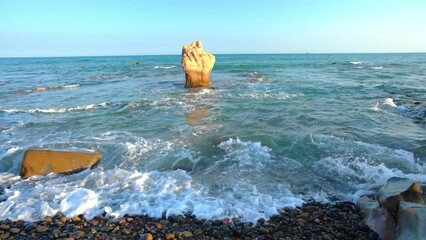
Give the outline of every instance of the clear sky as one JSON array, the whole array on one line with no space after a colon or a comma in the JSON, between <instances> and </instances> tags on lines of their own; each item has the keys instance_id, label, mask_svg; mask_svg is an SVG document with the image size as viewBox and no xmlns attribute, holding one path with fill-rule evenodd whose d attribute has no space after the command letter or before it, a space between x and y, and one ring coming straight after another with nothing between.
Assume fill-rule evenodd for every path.
<instances>
[{"instance_id":1,"label":"clear sky","mask_svg":"<svg viewBox=\"0 0 426 240\"><path fill-rule=\"evenodd\" d=\"M183 44L198 40L202 40L207 51L217 54L224 53L307 53L374 52L426 52L426 0L257 0L253 1L247 0L154 0L50 0L0 0L0 57L66 56L124 55L180 54Z\"/></svg>"}]
</instances>

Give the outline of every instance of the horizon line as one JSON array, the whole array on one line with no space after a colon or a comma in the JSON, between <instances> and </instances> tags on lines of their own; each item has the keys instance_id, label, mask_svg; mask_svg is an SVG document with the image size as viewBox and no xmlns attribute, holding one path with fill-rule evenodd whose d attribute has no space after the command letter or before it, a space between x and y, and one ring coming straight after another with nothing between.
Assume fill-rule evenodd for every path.
<instances>
[{"instance_id":1,"label":"horizon line","mask_svg":"<svg viewBox=\"0 0 426 240\"><path fill-rule=\"evenodd\" d=\"M328 52L330 53L322 52L317 52L309 53L311 52L299 53L219 53L211 54L216 55L325 55L330 54L328 55L349 54L419 54L426 53L426 51L420 51L416 52ZM179 56L182 54L148 54L144 55L138 54L131 54L129 55L125 54L123 55L73 55L65 56L61 55L55 56L8 56L4 57L0 56L0 59L17 58L69 58L90 57L131 57L154 56Z\"/></svg>"}]
</instances>

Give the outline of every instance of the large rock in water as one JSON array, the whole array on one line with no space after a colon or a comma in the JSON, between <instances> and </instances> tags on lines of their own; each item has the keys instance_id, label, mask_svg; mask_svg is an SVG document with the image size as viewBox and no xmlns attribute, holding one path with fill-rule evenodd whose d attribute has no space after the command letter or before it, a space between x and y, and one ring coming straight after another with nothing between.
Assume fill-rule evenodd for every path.
<instances>
[{"instance_id":1,"label":"large rock in water","mask_svg":"<svg viewBox=\"0 0 426 240\"><path fill-rule=\"evenodd\" d=\"M97 153L69 152L64 151L42 150L27 150L25 153L23 162L21 168L20 174L23 178L27 178L36 175L46 175L50 173L67 174L76 173L95 166L99 162L101 158L101 154Z\"/></svg>"},{"instance_id":2,"label":"large rock in water","mask_svg":"<svg viewBox=\"0 0 426 240\"><path fill-rule=\"evenodd\" d=\"M185 87L206 87L211 85L210 76L212 70L215 63L215 56L209 53L203 51L203 46L201 41L197 41L189 45L184 45L182 51L182 66L185 72L185 79L186 77Z\"/></svg>"},{"instance_id":3,"label":"large rock in water","mask_svg":"<svg viewBox=\"0 0 426 240\"><path fill-rule=\"evenodd\" d=\"M421 186L417 183L409 179L403 178L393 177L388 179L387 183L382 187L378 193L379 199L380 204L385 208L389 210L391 214L396 218L398 211L399 202L403 201L421 204L424 204L423 193Z\"/></svg>"}]
</instances>

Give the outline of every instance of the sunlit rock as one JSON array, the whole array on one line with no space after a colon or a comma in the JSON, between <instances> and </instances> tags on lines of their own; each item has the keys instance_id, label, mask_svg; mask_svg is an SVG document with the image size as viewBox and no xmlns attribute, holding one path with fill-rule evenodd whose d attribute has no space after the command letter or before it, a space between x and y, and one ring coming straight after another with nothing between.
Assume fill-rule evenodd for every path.
<instances>
[{"instance_id":1,"label":"sunlit rock","mask_svg":"<svg viewBox=\"0 0 426 240\"><path fill-rule=\"evenodd\" d=\"M76 173L95 166L99 162L101 158L101 154L96 153L71 152L48 150L26 150L21 168L20 174L23 178L27 178L36 175L46 175L50 173L63 174L69 174Z\"/></svg>"},{"instance_id":2,"label":"sunlit rock","mask_svg":"<svg viewBox=\"0 0 426 240\"><path fill-rule=\"evenodd\" d=\"M182 51L182 66L185 72L185 77L186 81L185 83L185 87L206 87L211 85L210 75L212 70L215 63L215 56L209 53L203 51L203 46L201 41L197 41L189 45L184 45Z\"/></svg>"}]
</instances>

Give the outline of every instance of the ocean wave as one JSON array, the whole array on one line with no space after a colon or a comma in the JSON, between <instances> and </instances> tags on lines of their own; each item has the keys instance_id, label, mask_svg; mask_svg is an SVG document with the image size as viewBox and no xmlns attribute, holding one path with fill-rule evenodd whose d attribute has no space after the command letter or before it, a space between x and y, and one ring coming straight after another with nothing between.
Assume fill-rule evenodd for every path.
<instances>
[{"instance_id":1,"label":"ocean wave","mask_svg":"<svg viewBox=\"0 0 426 240\"><path fill-rule=\"evenodd\" d=\"M127 215L146 215L157 218L190 213L201 219L222 219L226 217L238 217L243 221L250 221L254 222L261 217L268 218L284 207L293 207L300 206L305 201L293 195L285 186L276 186L282 189L279 197L274 197L258 190L253 184L238 183L231 188L227 187L219 190L219 195L213 196L194 183L194 179L184 170L139 172L117 169L105 171L99 168L95 171L87 170L75 175L57 177L53 174L43 178L36 177L29 180L15 183L11 189L5 189L4 196L6 200L0 203L0 219L3 220L7 218L13 220L37 221L42 219L46 216L51 216L60 211L69 219L83 213L86 218L90 219L105 212L107 217L117 218ZM15 176L5 176L5 178L12 178ZM1 179L2 183L8 179Z\"/></svg>"},{"instance_id":2,"label":"ocean wave","mask_svg":"<svg viewBox=\"0 0 426 240\"><path fill-rule=\"evenodd\" d=\"M363 62L359 62L355 61L353 62L349 62L354 65L359 65L363 64Z\"/></svg>"},{"instance_id":3,"label":"ocean wave","mask_svg":"<svg viewBox=\"0 0 426 240\"><path fill-rule=\"evenodd\" d=\"M86 105L84 106L80 106L68 108L50 108L44 109L40 108L32 109L25 109L27 110L21 109L6 109L0 110L0 112L11 113L46 113L50 114L59 113L73 112L80 111L89 110L106 107L109 104L105 102L102 102L104 103Z\"/></svg>"},{"instance_id":4,"label":"ocean wave","mask_svg":"<svg viewBox=\"0 0 426 240\"><path fill-rule=\"evenodd\" d=\"M370 67L370 69L378 70L383 69L383 66L372 66L374 67Z\"/></svg>"},{"instance_id":5,"label":"ocean wave","mask_svg":"<svg viewBox=\"0 0 426 240\"><path fill-rule=\"evenodd\" d=\"M426 165L418 162L415 158L413 153L402 149L393 149L378 145L359 141L350 140L330 135L313 135L311 138L313 143L318 147L322 149L326 149L330 154L324 157L319 161L315 163L315 168L320 174L332 175L334 179L339 179L357 189L352 193L347 194L352 198L349 200L354 200L371 187L384 184L389 178L394 176L410 178L415 181L422 182L426 182Z\"/></svg>"},{"instance_id":6,"label":"ocean wave","mask_svg":"<svg viewBox=\"0 0 426 240\"><path fill-rule=\"evenodd\" d=\"M154 66L153 69L171 69L177 67L173 65L171 66Z\"/></svg>"},{"instance_id":7,"label":"ocean wave","mask_svg":"<svg viewBox=\"0 0 426 240\"><path fill-rule=\"evenodd\" d=\"M238 98L248 98L257 100L270 99L280 100L284 100L301 97L305 95L303 94L290 94L282 92L275 93L269 92L253 92L249 93L243 93L235 96Z\"/></svg>"}]
</instances>

